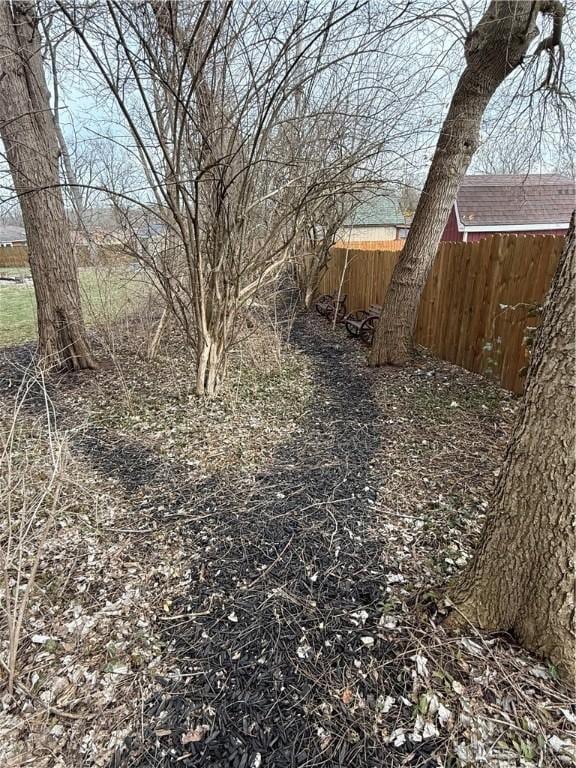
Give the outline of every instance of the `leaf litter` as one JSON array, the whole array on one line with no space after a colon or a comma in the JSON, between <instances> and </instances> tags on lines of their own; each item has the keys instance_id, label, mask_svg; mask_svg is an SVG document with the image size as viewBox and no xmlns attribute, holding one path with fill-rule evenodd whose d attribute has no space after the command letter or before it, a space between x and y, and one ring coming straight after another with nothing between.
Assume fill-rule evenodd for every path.
<instances>
[{"instance_id":1,"label":"leaf litter","mask_svg":"<svg viewBox=\"0 0 576 768\"><path fill-rule=\"evenodd\" d=\"M449 637L442 628L442 586L471 556L515 409L515 400L482 378L423 355L414 366L382 375L365 367L361 349L309 317L300 322L283 370L273 374L239 370L234 387L212 402L200 403L190 396L187 365L172 347L157 363L143 363L126 346L115 369L84 377L51 392L72 455L64 497L69 501L42 556L41 571L25 623L14 695L2 694L0 757L3 765L66 766L376 766L562 766L574 761L574 704L552 671L501 637ZM21 418L21 451L44 454L37 405L32 404ZM13 395L13 374L3 376L3 402L8 405Z\"/></svg>"}]
</instances>

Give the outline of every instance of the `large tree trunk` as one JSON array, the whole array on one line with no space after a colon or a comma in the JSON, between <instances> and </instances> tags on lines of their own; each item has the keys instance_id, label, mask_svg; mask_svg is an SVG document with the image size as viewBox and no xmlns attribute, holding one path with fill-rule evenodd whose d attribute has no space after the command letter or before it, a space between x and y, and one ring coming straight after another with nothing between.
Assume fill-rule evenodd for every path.
<instances>
[{"instance_id":1,"label":"large tree trunk","mask_svg":"<svg viewBox=\"0 0 576 768\"><path fill-rule=\"evenodd\" d=\"M448 113L442 128L435 152L404 248L393 273L383 306L370 357L370 365L402 364L409 358L412 346L412 335L420 299L436 254L438 246L459 186L478 146L482 118L490 99L507 76L521 64L531 42L537 35L536 19L540 12L563 14L561 3L510 1L491 2L486 12L466 41L465 49L466 67L457 84Z\"/></svg>"},{"instance_id":2,"label":"large tree trunk","mask_svg":"<svg viewBox=\"0 0 576 768\"><path fill-rule=\"evenodd\" d=\"M33 2L0 2L0 131L15 190L19 198L27 237L30 264L35 291L38 314L39 355L44 365L64 365L70 369L94 368L95 364L86 337L82 318L78 277L59 181L59 144L50 105L41 56L40 43Z\"/></svg>"},{"instance_id":3,"label":"large tree trunk","mask_svg":"<svg viewBox=\"0 0 576 768\"><path fill-rule=\"evenodd\" d=\"M545 308L542 324L538 332L523 401L496 488L490 512L472 563L456 582L449 593L455 608L448 621L454 626L466 620L485 630L509 631L529 650L549 659L575 683L576 648L574 630L574 560L576 548L574 518L576 406L574 387L576 372L576 329L574 299L576 294L576 247L573 216L571 228Z\"/></svg>"}]
</instances>

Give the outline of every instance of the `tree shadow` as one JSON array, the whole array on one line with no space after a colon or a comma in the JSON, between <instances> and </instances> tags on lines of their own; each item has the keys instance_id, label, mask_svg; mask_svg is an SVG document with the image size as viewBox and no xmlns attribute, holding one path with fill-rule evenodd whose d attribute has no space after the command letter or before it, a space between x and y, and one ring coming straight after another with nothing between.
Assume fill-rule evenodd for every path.
<instances>
[{"instance_id":1,"label":"tree shadow","mask_svg":"<svg viewBox=\"0 0 576 768\"><path fill-rule=\"evenodd\" d=\"M314 397L297 432L276 450L273 462L248 482L231 471L196 481L188 468L168 461L150 448L92 426L72 437L72 448L106 477L120 481L128 498L146 491L135 512L150 507L162 525L176 507L189 512L204 510L205 515L183 514L178 524L181 536L191 542L190 589L172 600L173 621L163 621L161 631L169 656L177 661L178 673L162 682L145 707L143 733L129 737L111 760L114 767L181 766L362 766L395 764L403 753L384 744L377 727L385 694L407 695L411 684L400 664L393 663L398 650L383 637L378 622L386 606L386 552L372 508L380 480L371 464L381 439L378 424L380 413L370 385L376 372L358 363L330 332L320 337L317 325L304 317L293 328L292 341L309 359L314 373ZM35 392L26 407L38 410L42 398Z\"/></svg>"}]
</instances>

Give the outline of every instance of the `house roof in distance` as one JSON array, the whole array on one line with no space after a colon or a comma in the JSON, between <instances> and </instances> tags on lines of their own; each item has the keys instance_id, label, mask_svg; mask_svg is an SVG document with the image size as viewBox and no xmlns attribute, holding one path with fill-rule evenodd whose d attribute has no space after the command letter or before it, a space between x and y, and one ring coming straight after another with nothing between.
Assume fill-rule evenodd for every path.
<instances>
[{"instance_id":1,"label":"house roof in distance","mask_svg":"<svg viewBox=\"0 0 576 768\"><path fill-rule=\"evenodd\" d=\"M345 222L345 226L354 226L358 227L375 226L405 226L409 224L410 219L404 216L400 208L399 202L394 197L380 194L372 197L359 204L348 217Z\"/></svg>"},{"instance_id":2,"label":"house roof in distance","mask_svg":"<svg viewBox=\"0 0 576 768\"><path fill-rule=\"evenodd\" d=\"M26 234L24 228L13 225L4 225L0 224L0 243L11 243L17 241L26 241Z\"/></svg>"},{"instance_id":3,"label":"house roof in distance","mask_svg":"<svg viewBox=\"0 0 576 768\"><path fill-rule=\"evenodd\" d=\"M457 201L458 215L462 224L466 227L526 225L568 225L572 211L576 205L576 195L574 179L557 174L523 174L521 175L470 175L465 177L458 192Z\"/></svg>"}]
</instances>

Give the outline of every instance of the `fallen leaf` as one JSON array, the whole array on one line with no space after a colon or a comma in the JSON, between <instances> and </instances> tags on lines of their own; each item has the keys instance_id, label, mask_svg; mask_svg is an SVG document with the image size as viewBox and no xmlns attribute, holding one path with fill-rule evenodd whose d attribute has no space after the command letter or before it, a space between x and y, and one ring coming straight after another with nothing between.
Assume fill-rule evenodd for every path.
<instances>
[{"instance_id":1,"label":"fallen leaf","mask_svg":"<svg viewBox=\"0 0 576 768\"><path fill-rule=\"evenodd\" d=\"M405 743L406 739L405 732L403 728L399 728L394 730L388 739L389 743L392 742L395 747L400 747Z\"/></svg>"},{"instance_id":2,"label":"fallen leaf","mask_svg":"<svg viewBox=\"0 0 576 768\"><path fill-rule=\"evenodd\" d=\"M437 737L440 734L434 724L429 721L427 721L424 726L422 733L424 739Z\"/></svg>"},{"instance_id":3,"label":"fallen leaf","mask_svg":"<svg viewBox=\"0 0 576 768\"><path fill-rule=\"evenodd\" d=\"M395 704L396 703L394 698L390 695L386 696L381 705L381 710L384 714L388 713Z\"/></svg>"},{"instance_id":4,"label":"fallen leaf","mask_svg":"<svg viewBox=\"0 0 576 768\"><path fill-rule=\"evenodd\" d=\"M558 752L568 751L567 748L569 746L569 742L561 739L555 735L553 735L548 738L548 743L550 747L551 747L553 751Z\"/></svg>"},{"instance_id":5,"label":"fallen leaf","mask_svg":"<svg viewBox=\"0 0 576 768\"><path fill-rule=\"evenodd\" d=\"M576 716L566 708L560 708L560 710L566 719L571 723L575 725L576 725Z\"/></svg>"},{"instance_id":6,"label":"fallen leaf","mask_svg":"<svg viewBox=\"0 0 576 768\"><path fill-rule=\"evenodd\" d=\"M312 654L312 648L308 643L304 642L299 646L297 648L297 654L300 659L306 659L310 658Z\"/></svg>"},{"instance_id":7,"label":"fallen leaf","mask_svg":"<svg viewBox=\"0 0 576 768\"><path fill-rule=\"evenodd\" d=\"M448 724L451 720L452 716L452 712L446 707L441 703L439 703L437 717L438 715L438 720L441 726Z\"/></svg>"},{"instance_id":8,"label":"fallen leaf","mask_svg":"<svg viewBox=\"0 0 576 768\"><path fill-rule=\"evenodd\" d=\"M209 726L205 725L200 725L195 728L191 730L186 733L182 734L181 740L182 744L186 744L191 743L202 741L205 737L209 730Z\"/></svg>"},{"instance_id":9,"label":"fallen leaf","mask_svg":"<svg viewBox=\"0 0 576 768\"><path fill-rule=\"evenodd\" d=\"M427 658L420 654L417 654L410 659L416 662L416 671L419 676L424 677L428 677L428 662Z\"/></svg>"},{"instance_id":10,"label":"fallen leaf","mask_svg":"<svg viewBox=\"0 0 576 768\"><path fill-rule=\"evenodd\" d=\"M31 639L33 643L38 644L45 644L48 640L53 639L48 635L36 634L34 635L33 635Z\"/></svg>"},{"instance_id":11,"label":"fallen leaf","mask_svg":"<svg viewBox=\"0 0 576 768\"><path fill-rule=\"evenodd\" d=\"M347 705L350 704L353 699L353 693L350 688L346 688L343 692L341 698L342 702Z\"/></svg>"}]
</instances>

